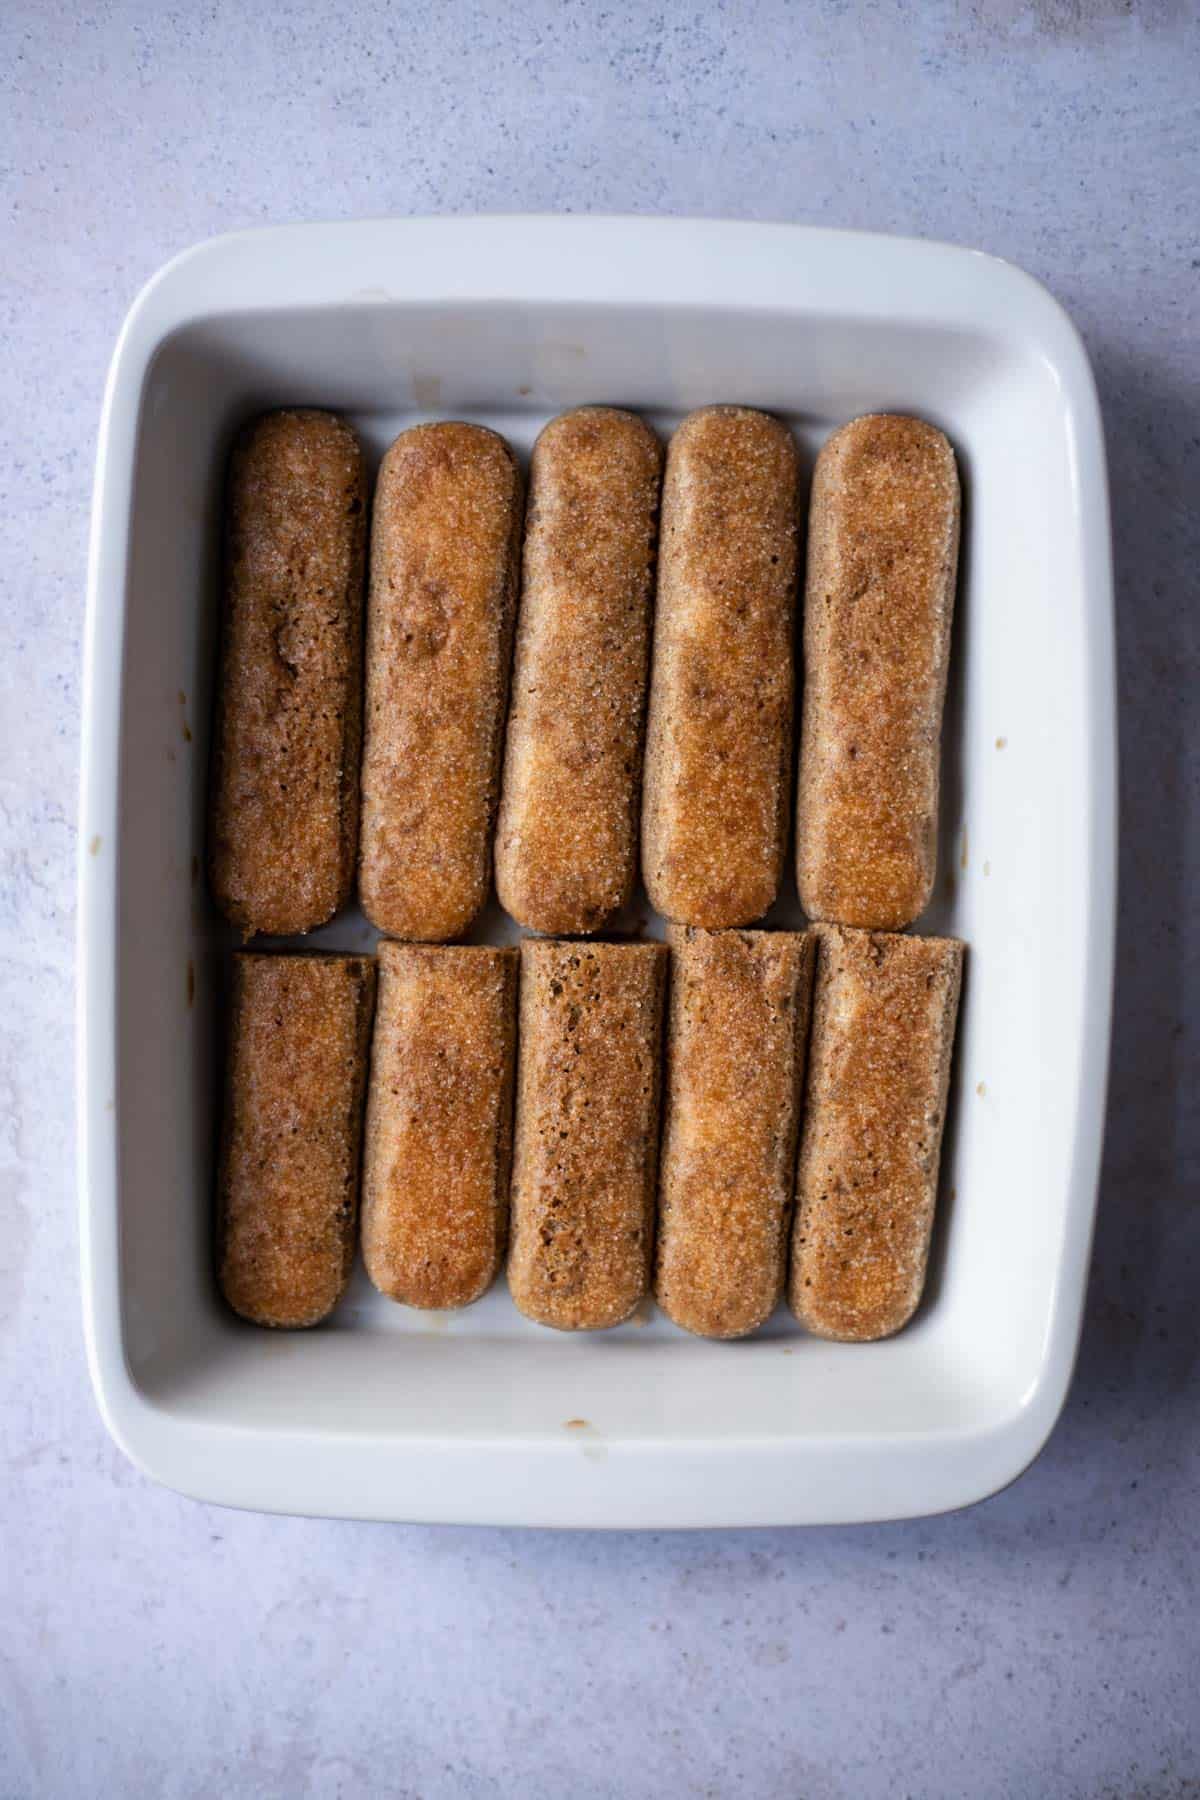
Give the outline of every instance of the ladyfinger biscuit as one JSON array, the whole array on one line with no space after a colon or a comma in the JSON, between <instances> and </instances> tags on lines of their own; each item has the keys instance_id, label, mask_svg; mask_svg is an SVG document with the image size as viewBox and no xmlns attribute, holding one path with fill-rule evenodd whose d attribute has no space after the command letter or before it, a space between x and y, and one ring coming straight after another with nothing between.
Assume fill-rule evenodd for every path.
<instances>
[{"instance_id":1,"label":"ladyfinger biscuit","mask_svg":"<svg viewBox=\"0 0 1200 1800\"><path fill-rule=\"evenodd\" d=\"M223 640L215 727L209 841L210 884L219 909L246 933L299 934L326 922L351 896L357 840L361 711L363 574L366 527L366 474L360 445L347 424L325 412L303 410L269 413L246 426L234 446L227 483Z\"/></svg>"},{"instance_id":2,"label":"ladyfinger biscuit","mask_svg":"<svg viewBox=\"0 0 1200 1800\"><path fill-rule=\"evenodd\" d=\"M633 414L604 407L585 407L554 420L542 432L533 450L511 702L496 845L496 883L501 904L522 925L542 932L572 934L594 931L632 895L636 866L638 810L661 449L653 431Z\"/></svg>"},{"instance_id":3,"label":"ladyfinger biscuit","mask_svg":"<svg viewBox=\"0 0 1200 1800\"><path fill-rule=\"evenodd\" d=\"M351 956L272 956L243 953L234 956L218 1210L218 1279L231 1308L254 1324L281 1327L312 1326L327 1317L343 1293L352 1263L357 1210L362 1112L375 973L371 958Z\"/></svg>"},{"instance_id":4,"label":"ladyfinger biscuit","mask_svg":"<svg viewBox=\"0 0 1200 1800\"><path fill-rule=\"evenodd\" d=\"M955 940L870 933L831 924L813 927L818 944L805 1114L799 1154L789 1300L799 1322L821 1337L863 1342L891 1335L910 1320L922 1293L937 1194L938 1172L963 961L963 945Z\"/></svg>"},{"instance_id":5,"label":"ladyfinger biscuit","mask_svg":"<svg viewBox=\"0 0 1200 1800\"><path fill-rule=\"evenodd\" d=\"M783 1290L792 1207L798 1127L815 944L809 934L673 929L670 935L671 957L667 1066L655 1279L656 1299L674 1322L704 1337L731 1338L749 1333L770 1316Z\"/></svg>"},{"instance_id":6,"label":"ladyfinger biscuit","mask_svg":"<svg viewBox=\"0 0 1200 1800\"><path fill-rule=\"evenodd\" d=\"M503 1259L507 1229L518 951L485 947L411 946L385 940L378 945L379 996L373 1037L364 1152L362 1244L367 1271L376 1288L393 1299L415 1307L445 1309L466 1306L488 1289Z\"/></svg>"},{"instance_id":7,"label":"ladyfinger biscuit","mask_svg":"<svg viewBox=\"0 0 1200 1800\"><path fill-rule=\"evenodd\" d=\"M667 951L663 944L524 941L521 947L521 992L509 1282L514 1302L526 1317L563 1330L607 1328L627 1318L648 1289L652 1251L658 1128L661 1014Z\"/></svg>"},{"instance_id":8,"label":"ladyfinger biscuit","mask_svg":"<svg viewBox=\"0 0 1200 1800\"><path fill-rule=\"evenodd\" d=\"M513 454L502 438L480 426L460 422L420 425L400 435L383 460L374 503L367 635L366 714L359 888L363 908L379 929L402 939L441 941L462 933L485 901L490 875L490 848L507 693L522 503L521 480Z\"/></svg>"},{"instance_id":9,"label":"ladyfinger biscuit","mask_svg":"<svg viewBox=\"0 0 1200 1800\"><path fill-rule=\"evenodd\" d=\"M670 441L664 484L654 649L647 733L642 832L643 875L653 905L673 921L710 928L744 925L764 914L775 898L782 870L787 830L793 691L793 619L796 581L798 457L789 431L775 419L745 408L717 405L689 415Z\"/></svg>"},{"instance_id":10,"label":"ladyfinger biscuit","mask_svg":"<svg viewBox=\"0 0 1200 1800\"><path fill-rule=\"evenodd\" d=\"M917 419L884 414L858 418L833 435L818 457L812 490L804 628L805 672L797 810L797 876L801 899L808 916L868 928L901 929L924 911L935 879L941 724L949 655L959 536L960 496L954 454L943 433Z\"/></svg>"}]
</instances>

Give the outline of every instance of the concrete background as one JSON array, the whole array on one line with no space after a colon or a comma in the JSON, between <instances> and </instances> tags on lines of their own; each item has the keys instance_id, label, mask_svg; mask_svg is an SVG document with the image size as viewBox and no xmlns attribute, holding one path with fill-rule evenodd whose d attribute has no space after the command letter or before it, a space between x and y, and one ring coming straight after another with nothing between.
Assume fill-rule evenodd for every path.
<instances>
[{"instance_id":1,"label":"concrete background","mask_svg":"<svg viewBox=\"0 0 1200 1800\"><path fill-rule=\"evenodd\" d=\"M730 1796L1170 1796L1200 1793L1197 1557L1200 1127L1196 1101L1198 624L1200 17L1188 0L934 0L930 4L528 5L32 5L10 0L0 19L0 534L0 1183L3 1529L0 1569L0 1795ZM949 238L1009 256L1046 281L1083 327L1105 404L1115 508L1124 815L1115 1061L1098 1242L1079 1372L1063 1423L1036 1467L1007 1493L965 1514L901 1527L669 1537L391 1528L238 1516L189 1503L143 1481L105 1438L87 1386L79 1321L72 1155L72 915L81 622L91 468L104 370L120 322L140 283L174 251L212 233L263 221L495 209L636 211L791 219Z\"/></svg>"}]
</instances>

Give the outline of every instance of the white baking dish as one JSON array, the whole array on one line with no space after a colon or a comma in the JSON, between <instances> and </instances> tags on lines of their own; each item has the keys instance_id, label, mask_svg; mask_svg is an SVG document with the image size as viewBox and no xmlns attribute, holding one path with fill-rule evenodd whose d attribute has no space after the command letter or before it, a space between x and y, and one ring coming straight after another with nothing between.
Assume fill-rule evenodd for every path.
<instances>
[{"instance_id":1,"label":"white baking dish","mask_svg":"<svg viewBox=\"0 0 1200 1800\"><path fill-rule=\"evenodd\" d=\"M284 228L226 238L184 254L153 280L130 311L112 364L100 438L89 581L80 838L79 1118L83 1285L91 1375L109 1430L140 1467L186 1493L239 1506L370 1518L653 1527L862 1520L930 1513L984 1497L1018 1475L1045 1442L1065 1398L1079 1332L1102 1132L1113 951L1115 766L1112 597L1104 452L1093 381L1076 330L1042 287L1001 261L938 245L786 227L650 220L486 218ZM970 946L930 1291L912 1328L876 1346L839 1346L808 1339L781 1316L749 1342L694 1341L654 1315L600 1337L564 1338L519 1320L503 1286L455 1317L416 1316L377 1297L361 1275L328 1328L278 1335L242 1327L217 1304L209 1261L220 987L228 942L200 880L223 459L233 427L251 410L286 402L348 411L376 452L416 418L457 415L493 424L525 450L548 415L586 400L632 405L666 426L684 410L719 399L781 411L810 450L833 425L865 410L915 410L948 431L960 454L966 493L962 575L947 718L942 878L925 927L961 934ZM317 937L356 948L374 936L355 914Z\"/></svg>"}]
</instances>

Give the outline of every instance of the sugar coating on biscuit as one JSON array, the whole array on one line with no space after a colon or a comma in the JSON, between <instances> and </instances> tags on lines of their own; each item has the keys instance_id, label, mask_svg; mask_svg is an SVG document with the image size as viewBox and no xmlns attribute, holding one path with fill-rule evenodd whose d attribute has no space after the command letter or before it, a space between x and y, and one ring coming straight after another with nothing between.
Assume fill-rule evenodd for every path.
<instances>
[{"instance_id":1,"label":"sugar coating on biscuit","mask_svg":"<svg viewBox=\"0 0 1200 1800\"><path fill-rule=\"evenodd\" d=\"M521 947L518 1074L512 1189L512 1239L508 1269L510 1289L518 1310L538 1322L565 1330L605 1328L627 1319L648 1289L653 1245L659 1110L661 1022L667 948L661 944L567 942L525 939Z\"/></svg>"},{"instance_id":2,"label":"sugar coating on biscuit","mask_svg":"<svg viewBox=\"0 0 1200 1800\"><path fill-rule=\"evenodd\" d=\"M675 922L713 928L745 925L763 915L775 899L782 871L788 824L793 693L793 634L797 557L798 459L792 436L780 421L746 408L717 405L688 416L670 442L664 481L652 677L647 730L642 833L643 877L655 908Z\"/></svg>"},{"instance_id":3,"label":"sugar coating on biscuit","mask_svg":"<svg viewBox=\"0 0 1200 1800\"><path fill-rule=\"evenodd\" d=\"M326 412L303 410L270 413L247 425L234 446L227 483L225 596L210 809L209 872L218 907L246 933L301 934L327 921L350 897L357 843L362 659L363 578L366 528L366 473L361 447L347 424Z\"/></svg>"},{"instance_id":4,"label":"sugar coating on biscuit","mask_svg":"<svg viewBox=\"0 0 1200 1800\"><path fill-rule=\"evenodd\" d=\"M655 1285L657 1301L676 1323L701 1335L728 1339L752 1331L769 1317L782 1293L791 1219L797 1138L815 944L807 933L671 928L671 966Z\"/></svg>"},{"instance_id":5,"label":"sugar coating on biscuit","mask_svg":"<svg viewBox=\"0 0 1200 1800\"><path fill-rule=\"evenodd\" d=\"M218 1217L218 1279L229 1306L252 1323L278 1327L310 1326L327 1317L344 1291L352 1262L357 1214L362 1113L375 970L370 957L238 954L233 959Z\"/></svg>"},{"instance_id":6,"label":"sugar coating on biscuit","mask_svg":"<svg viewBox=\"0 0 1200 1800\"><path fill-rule=\"evenodd\" d=\"M631 896L636 871L642 743L649 655L652 588L662 450L652 430L634 415L612 408L585 407L554 420L540 433L532 457L519 616L495 857L498 895L507 912L536 931L568 934L594 931Z\"/></svg>"},{"instance_id":7,"label":"sugar coating on biscuit","mask_svg":"<svg viewBox=\"0 0 1200 1800\"><path fill-rule=\"evenodd\" d=\"M366 703L359 886L363 908L376 926L397 938L438 941L462 934L486 899L491 873L491 840L507 694L522 509L522 484L514 456L503 438L481 426L450 422L418 426L400 435L382 462L373 510L366 667Z\"/></svg>"},{"instance_id":8,"label":"sugar coating on biscuit","mask_svg":"<svg viewBox=\"0 0 1200 1800\"><path fill-rule=\"evenodd\" d=\"M414 946L383 940L378 947L379 993L373 1037L364 1151L362 1233L364 1260L374 1286L393 1299L420 1308L450 1309L470 1304L488 1288L502 1261L507 1235L518 951L481 946Z\"/></svg>"},{"instance_id":9,"label":"sugar coating on biscuit","mask_svg":"<svg viewBox=\"0 0 1200 1800\"><path fill-rule=\"evenodd\" d=\"M937 1196L938 1175L964 951L957 940L877 933L821 923L811 928L818 944L804 1118L797 1168L796 1207L788 1298L797 1317L810 1331L829 1338L866 1341L895 1333L912 1316L922 1293Z\"/></svg>"},{"instance_id":10,"label":"sugar coating on biscuit","mask_svg":"<svg viewBox=\"0 0 1200 1800\"><path fill-rule=\"evenodd\" d=\"M867 928L899 929L915 920L929 901L935 880L941 726L949 657L959 538L960 496L954 453L943 433L917 418L870 414L835 432L818 457L812 490L804 626L805 666L797 808L797 880L807 915Z\"/></svg>"}]
</instances>

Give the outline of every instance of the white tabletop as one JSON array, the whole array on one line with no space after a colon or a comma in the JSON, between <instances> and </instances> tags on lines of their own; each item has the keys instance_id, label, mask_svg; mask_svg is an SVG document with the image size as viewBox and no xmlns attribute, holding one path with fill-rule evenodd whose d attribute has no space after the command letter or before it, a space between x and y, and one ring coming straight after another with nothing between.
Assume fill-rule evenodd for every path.
<instances>
[{"instance_id":1,"label":"white tabletop","mask_svg":"<svg viewBox=\"0 0 1200 1800\"><path fill-rule=\"evenodd\" d=\"M1199 17L1194 0L1014 0L733 5L529 4L156 6L11 0L0 16L0 176L6 225L0 267L0 968L0 1343L3 1353L0 1597L0 1795L557 1796L1013 1797L1183 1794L1200 1774L1197 1367L1200 1143L1196 1096L1200 507ZM137 287L171 253L208 234L266 221L471 210L634 211L775 218L943 237L1009 256L1046 281L1080 323L1095 363L1109 432L1120 620L1124 857L1112 1102L1097 1252L1079 1371L1063 1422L1037 1465L1011 1490L970 1512L921 1524L835 1531L593 1536L333 1524L232 1514L189 1503L142 1480L107 1439L88 1390L79 1323L72 1151L72 913L83 572L93 450L105 362Z\"/></svg>"}]
</instances>

